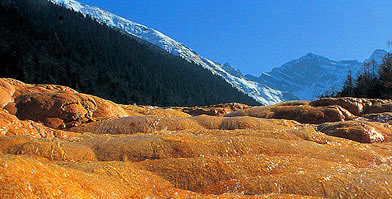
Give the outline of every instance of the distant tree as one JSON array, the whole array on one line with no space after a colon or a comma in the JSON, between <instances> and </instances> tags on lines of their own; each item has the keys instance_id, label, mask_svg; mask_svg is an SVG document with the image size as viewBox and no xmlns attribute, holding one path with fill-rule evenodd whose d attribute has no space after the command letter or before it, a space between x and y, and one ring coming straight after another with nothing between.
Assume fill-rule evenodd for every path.
<instances>
[{"instance_id":1,"label":"distant tree","mask_svg":"<svg viewBox=\"0 0 392 199\"><path fill-rule=\"evenodd\" d=\"M352 73L350 69L346 78L346 79L342 88L342 91L339 92L340 97L344 97L353 96L354 92L354 86L355 88L354 82L352 77Z\"/></svg>"},{"instance_id":2,"label":"distant tree","mask_svg":"<svg viewBox=\"0 0 392 199\"><path fill-rule=\"evenodd\" d=\"M375 79L377 75L376 76L377 64L376 62L373 58L370 62L369 60L370 69L371 69L370 73L370 77L373 81Z\"/></svg>"},{"instance_id":3,"label":"distant tree","mask_svg":"<svg viewBox=\"0 0 392 199\"><path fill-rule=\"evenodd\" d=\"M358 75L358 76L355 81L354 95L351 97L357 97L366 98L368 93L369 87L369 73L364 70L364 73Z\"/></svg>"},{"instance_id":4,"label":"distant tree","mask_svg":"<svg viewBox=\"0 0 392 199\"><path fill-rule=\"evenodd\" d=\"M350 71L347 77L341 91L337 93L334 97L351 97L374 98L392 98L392 56L389 52L383 59L382 63L378 66L374 60L367 62L363 63L362 73L359 74L356 79L353 79Z\"/></svg>"},{"instance_id":5,"label":"distant tree","mask_svg":"<svg viewBox=\"0 0 392 199\"><path fill-rule=\"evenodd\" d=\"M335 90L335 88L332 88L332 90L327 90L323 92L320 96L318 96L319 99L324 98L329 98L338 97L338 94Z\"/></svg>"}]
</instances>

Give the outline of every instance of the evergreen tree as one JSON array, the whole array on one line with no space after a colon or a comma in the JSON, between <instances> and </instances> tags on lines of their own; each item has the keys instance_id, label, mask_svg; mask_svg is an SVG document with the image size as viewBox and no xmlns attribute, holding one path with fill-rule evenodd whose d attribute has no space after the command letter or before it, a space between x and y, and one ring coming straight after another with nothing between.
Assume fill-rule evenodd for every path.
<instances>
[{"instance_id":1,"label":"evergreen tree","mask_svg":"<svg viewBox=\"0 0 392 199\"><path fill-rule=\"evenodd\" d=\"M353 96L354 92L354 84L352 76L352 73L350 69L348 73L348 74L344 83L342 90L339 94L342 98L343 97Z\"/></svg>"},{"instance_id":2,"label":"evergreen tree","mask_svg":"<svg viewBox=\"0 0 392 199\"><path fill-rule=\"evenodd\" d=\"M350 71L343 86L342 90L332 97L350 97L373 98L392 98L392 56L389 52L383 59L382 63L378 67L374 60L367 62L363 63L363 70L354 81L352 78ZM378 71L378 74L374 71Z\"/></svg>"}]
</instances>

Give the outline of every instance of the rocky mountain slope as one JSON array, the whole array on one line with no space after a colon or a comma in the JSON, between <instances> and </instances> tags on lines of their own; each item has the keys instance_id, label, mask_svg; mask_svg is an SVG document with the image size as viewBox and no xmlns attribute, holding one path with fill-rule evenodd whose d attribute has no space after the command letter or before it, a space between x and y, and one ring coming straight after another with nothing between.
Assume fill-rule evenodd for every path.
<instances>
[{"instance_id":1,"label":"rocky mountain slope","mask_svg":"<svg viewBox=\"0 0 392 199\"><path fill-rule=\"evenodd\" d=\"M102 9L84 4L73 0L49 0L53 3L64 6L75 11L91 17L101 23L122 31L127 34L134 36L158 46L175 55L179 56L188 61L199 65L209 70L214 74L220 76L234 87L257 100L259 102L267 105L278 103L283 101L296 99L294 96L287 92L273 89L268 86L244 79L238 72L233 73L236 69L228 65L223 65L207 59L199 55L191 49L178 42L156 30L131 21L108 12Z\"/></svg>"},{"instance_id":2,"label":"rocky mountain slope","mask_svg":"<svg viewBox=\"0 0 392 199\"><path fill-rule=\"evenodd\" d=\"M164 108L149 106L122 105L94 96L81 93L64 86L41 84L28 84L12 79L0 78L0 198L204 198L388 198L392 198L392 143L392 100L348 98L326 99L311 101L291 101L272 106L260 106L250 107L239 104L228 104L200 107L180 107Z\"/></svg>"},{"instance_id":3,"label":"rocky mountain slope","mask_svg":"<svg viewBox=\"0 0 392 199\"><path fill-rule=\"evenodd\" d=\"M353 60L348 60L336 61L310 53L296 60L291 61L277 68L274 68L270 73L263 73L258 78L251 75L244 76L248 79L281 91L285 91L291 93L302 100L313 100L322 94L326 91L339 91L342 87L349 70L351 70L353 77L362 71L363 63ZM384 50L379 49L373 52L373 53L367 61L375 60L379 65L383 57L387 52Z\"/></svg>"},{"instance_id":4,"label":"rocky mountain slope","mask_svg":"<svg viewBox=\"0 0 392 199\"><path fill-rule=\"evenodd\" d=\"M0 73L0 77L11 77L29 83L45 83L66 85L80 91L125 104L144 104L166 106L174 105L181 106L208 105L229 102L239 102L251 105L261 104L254 99L233 87L218 75L214 75L208 70L194 63L190 63L179 57L169 53L158 47L140 39L113 29L79 13L52 3L46 0L11 0L9 1L0 1L0 21L0 58L2 61Z\"/></svg>"}]
</instances>

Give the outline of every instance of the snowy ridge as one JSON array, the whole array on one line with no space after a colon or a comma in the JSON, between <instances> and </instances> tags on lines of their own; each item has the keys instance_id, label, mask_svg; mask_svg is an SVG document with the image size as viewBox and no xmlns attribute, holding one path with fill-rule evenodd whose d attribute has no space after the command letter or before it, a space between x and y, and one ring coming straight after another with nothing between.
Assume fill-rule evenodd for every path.
<instances>
[{"instance_id":1,"label":"snowy ridge","mask_svg":"<svg viewBox=\"0 0 392 199\"><path fill-rule=\"evenodd\" d=\"M242 75L229 74L236 70L229 71L230 73L223 69L228 67L199 56L196 52L189 48L156 30L120 17L99 8L80 3L74 0L48 0L56 5L61 5L67 8L83 14L84 16L88 15L100 23L105 24L111 27L115 28L153 44L177 56L181 57L187 61L195 63L211 71L215 75L219 75L230 84L237 89L255 99L259 102L266 105L270 105L282 102L283 101L297 99L288 93L277 90L256 82L245 79Z\"/></svg>"},{"instance_id":2,"label":"snowy ridge","mask_svg":"<svg viewBox=\"0 0 392 199\"><path fill-rule=\"evenodd\" d=\"M381 64L382 58L385 56L386 52L386 51L382 49L378 49L376 50L375 50L372 54L369 59L365 60L368 62L375 61L377 65L378 64Z\"/></svg>"},{"instance_id":3,"label":"snowy ridge","mask_svg":"<svg viewBox=\"0 0 392 199\"><path fill-rule=\"evenodd\" d=\"M302 100L313 100L322 94L327 91L339 91L342 87L349 71L351 71L352 76L355 77L362 69L363 63L353 60L348 60L336 61L311 53L282 65L281 67L275 68L270 73L262 73L260 77L255 77L250 75L246 75L246 78L268 86L277 90L284 91L291 93ZM377 49L366 61L374 60L378 64L380 64L382 59L387 52L384 50Z\"/></svg>"}]
</instances>

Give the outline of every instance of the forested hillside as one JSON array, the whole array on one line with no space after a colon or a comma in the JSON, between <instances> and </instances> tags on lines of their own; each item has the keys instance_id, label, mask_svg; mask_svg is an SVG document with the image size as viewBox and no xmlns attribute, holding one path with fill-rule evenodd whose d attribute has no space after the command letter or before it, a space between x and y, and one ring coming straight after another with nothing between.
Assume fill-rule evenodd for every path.
<instances>
[{"instance_id":1,"label":"forested hillside","mask_svg":"<svg viewBox=\"0 0 392 199\"><path fill-rule=\"evenodd\" d=\"M240 92L219 77L197 65L189 63L154 46L113 29L100 24L89 18L82 17L82 15L52 4L45 0L1 0L0 11L0 53L1 77L10 77L30 83L48 83L66 85L83 92L92 94L112 100L118 103L133 103L165 106L170 105L198 105L215 104L225 102L239 102L254 105L256 101Z\"/></svg>"}]
</instances>

